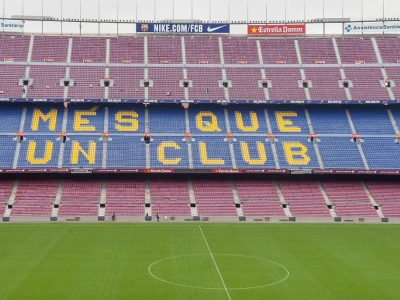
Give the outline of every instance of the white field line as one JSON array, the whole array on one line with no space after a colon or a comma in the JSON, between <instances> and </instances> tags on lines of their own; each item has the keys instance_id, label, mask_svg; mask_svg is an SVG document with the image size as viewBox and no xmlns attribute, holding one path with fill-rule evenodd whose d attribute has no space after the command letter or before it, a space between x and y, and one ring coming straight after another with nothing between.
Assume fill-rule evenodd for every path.
<instances>
[{"instance_id":1,"label":"white field line","mask_svg":"<svg viewBox=\"0 0 400 300\"><path fill-rule=\"evenodd\" d=\"M231 297L227 287L221 273L217 264L215 260L215 258L210 248L207 240L200 225L199 224L199 229L207 247L210 255L212 259L218 273L222 283L227 295L229 300L231 300Z\"/></svg>"}]
</instances>

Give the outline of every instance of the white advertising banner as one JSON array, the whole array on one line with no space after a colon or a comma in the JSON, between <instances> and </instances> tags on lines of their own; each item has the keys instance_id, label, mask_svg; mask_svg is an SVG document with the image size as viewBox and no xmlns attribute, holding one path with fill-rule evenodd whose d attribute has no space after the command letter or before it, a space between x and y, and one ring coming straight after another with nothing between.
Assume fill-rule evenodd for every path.
<instances>
[{"instance_id":1,"label":"white advertising banner","mask_svg":"<svg viewBox=\"0 0 400 300\"><path fill-rule=\"evenodd\" d=\"M362 22L348 23L344 23L344 34L384 34L382 33L389 34L400 34L400 21L392 21L390 22Z\"/></svg>"},{"instance_id":2,"label":"white advertising banner","mask_svg":"<svg viewBox=\"0 0 400 300\"><path fill-rule=\"evenodd\" d=\"M0 20L0 31L9 32L22 32L24 28L24 22L19 20Z\"/></svg>"}]
</instances>

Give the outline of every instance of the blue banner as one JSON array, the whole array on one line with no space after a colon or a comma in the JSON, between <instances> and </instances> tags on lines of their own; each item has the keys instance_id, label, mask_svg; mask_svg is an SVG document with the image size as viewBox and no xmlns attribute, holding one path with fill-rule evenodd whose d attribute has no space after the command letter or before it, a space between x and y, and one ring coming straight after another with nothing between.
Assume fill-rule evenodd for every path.
<instances>
[{"instance_id":1,"label":"blue banner","mask_svg":"<svg viewBox=\"0 0 400 300\"><path fill-rule=\"evenodd\" d=\"M169 34L173 33L182 34L213 34L230 33L230 24L220 24L198 23L136 23L136 33L165 33Z\"/></svg>"}]
</instances>

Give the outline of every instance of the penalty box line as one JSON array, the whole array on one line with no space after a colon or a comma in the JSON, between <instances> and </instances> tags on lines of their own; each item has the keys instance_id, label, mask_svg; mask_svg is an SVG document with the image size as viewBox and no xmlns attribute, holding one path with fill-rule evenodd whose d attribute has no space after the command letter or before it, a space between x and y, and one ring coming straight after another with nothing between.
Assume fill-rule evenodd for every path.
<instances>
[{"instance_id":1,"label":"penalty box line","mask_svg":"<svg viewBox=\"0 0 400 300\"><path fill-rule=\"evenodd\" d=\"M222 283L227 295L229 300L231 300L231 297L229 292L222 275L219 268L217 264L214 256L210 248L207 240L200 225L198 226L204 241L208 249L210 255L218 273Z\"/></svg>"}]
</instances>

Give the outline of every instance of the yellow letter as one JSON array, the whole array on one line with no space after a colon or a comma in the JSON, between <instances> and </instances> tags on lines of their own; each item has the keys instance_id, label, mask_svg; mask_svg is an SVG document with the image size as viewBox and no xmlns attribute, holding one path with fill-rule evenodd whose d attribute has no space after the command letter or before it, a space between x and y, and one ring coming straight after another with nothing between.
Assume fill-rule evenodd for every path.
<instances>
[{"instance_id":1,"label":"yellow letter","mask_svg":"<svg viewBox=\"0 0 400 300\"><path fill-rule=\"evenodd\" d=\"M259 126L257 114L254 112L250 112L251 124L250 126L245 126L243 123L243 117L241 112L235 112L235 114L237 126L241 131L246 132L255 132L258 130Z\"/></svg>"},{"instance_id":2,"label":"yellow letter","mask_svg":"<svg viewBox=\"0 0 400 300\"><path fill-rule=\"evenodd\" d=\"M200 131L207 132L219 132L223 131L219 128L218 124L218 120L217 117L214 113L210 112L199 112L196 117L196 121L197 127ZM210 118L210 121L204 121L204 118Z\"/></svg>"},{"instance_id":3,"label":"yellow letter","mask_svg":"<svg viewBox=\"0 0 400 300\"><path fill-rule=\"evenodd\" d=\"M244 142L241 142L241 148L243 160L249 164L250 165L263 165L266 163L267 159L265 148L264 144L261 142L257 142L258 158L253 160L250 156L249 150L248 143Z\"/></svg>"},{"instance_id":4,"label":"yellow letter","mask_svg":"<svg viewBox=\"0 0 400 300\"><path fill-rule=\"evenodd\" d=\"M44 123L50 120L49 125L49 130L51 131L55 131L56 129L57 115L57 109L52 109L46 114L45 114L39 109L35 108L33 112L33 115L31 127L32 131L38 131L39 126L39 122L41 119Z\"/></svg>"},{"instance_id":5,"label":"yellow letter","mask_svg":"<svg viewBox=\"0 0 400 300\"><path fill-rule=\"evenodd\" d=\"M286 117L297 117L297 113L295 112L276 112L276 118L279 130L282 132L293 133L299 133L301 132L301 128L295 126L291 126L293 125L293 121L288 119L283 119Z\"/></svg>"},{"instance_id":6,"label":"yellow letter","mask_svg":"<svg viewBox=\"0 0 400 300\"><path fill-rule=\"evenodd\" d=\"M125 125L117 124L116 126L116 130L119 131L125 132L129 131L134 132L138 130L139 124L138 120L137 120L139 116L138 115L135 111L119 111L115 116L115 120L120 123L126 124L130 124L129 125Z\"/></svg>"},{"instance_id":7,"label":"yellow letter","mask_svg":"<svg viewBox=\"0 0 400 300\"><path fill-rule=\"evenodd\" d=\"M71 159L71 164L76 165L79 163L79 154L81 154L86 158L90 165L94 165L95 164L96 156L96 142L92 141L89 141L89 151L85 151L81 146L79 142L75 141L74 141L72 146Z\"/></svg>"},{"instance_id":8,"label":"yellow letter","mask_svg":"<svg viewBox=\"0 0 400 300\"><path fill-rule=\"evenodd\" d=\"M158 158L161 163L165 165L177 165L181 162L182 158L179 158L169 159L165 157L165 149L167 148L171 148L176 150L180 150L181 148L179 145L174 142L162 142L158 147Z\"/></svg>"},{"instance_id":9,"label":"yellow letter","mask_svg":"<svg viewBox=\"0 0 400 300\"><path fill-rule=\"evenodd\" d=\"M204 142L199 142L199 147L201 162L204 165L224 165L225 163L226 162L222 159L217 159L219 158L212 159L208 158L207 147L206 143Z\"/></svg>"},{"instance_id":10,"label":"yellow letter","mask_svg":"<svg viewBox=\"0 0 400 300\"><path fill-rule=\"evenodd\" d=\"M299 142L284 142L283 147L285 153L286 159L289 165L308 165L311 159L310 158L307 154L308 150L306 146Z\"/></svg>"},{"instance_id":11,"label":"yellow letter","mask_svg":"<svg viewBox=\"0 0 400 300\"><path fill-rule=\"evenodd\" d=\"M52 158L53 148L53 142L49 141L46 141L46 147L45 145L44 156L41 158L36 158L36 149L37 143L33 141L29 141L27 156L27 161L29 162L33 165L44 165L50 162Z\"/></svg>"},{"instance_id":12,"label":"yellow letter","mask_svg":"<svg viewBox=\"0 0 400 300\"><path fill-rule=\"evenodd\" d=\"M88 111L83 111L79 110L75 111L74 124L74 131L96 131L96 130L95 126L91 125L90 124L90 120L86 118L82 118L85 116L96 116L97 114L97 107L94 108Z\"/></svg>"}]
</instances>

